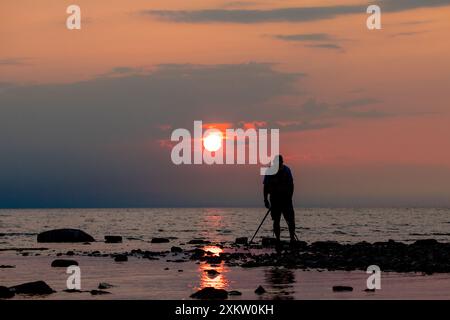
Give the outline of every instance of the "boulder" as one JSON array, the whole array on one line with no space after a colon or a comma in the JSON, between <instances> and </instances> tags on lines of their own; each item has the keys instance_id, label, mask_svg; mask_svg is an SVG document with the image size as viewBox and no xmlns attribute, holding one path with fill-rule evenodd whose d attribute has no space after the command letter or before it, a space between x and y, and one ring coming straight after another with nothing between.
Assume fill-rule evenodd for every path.
<instances>
[{"instance_id":1,"label":"boulder","mask_svg":"<svg viewBox=\"0 0 450 320\"><path fill-rule=\"evenodd\" d=\"M113 287L114 286L110 284L105 282L101 282L103 283L99 283L98 288L98 289L102 290L104 289L108 289Z\"/></svg>"},{"instance_id":2,"label":"boulder","mask_svg":"<svg viewBox=\"0 0 450 320\"><path fill-rule=\"evenodd\" d=\"M170 240L166 238L152 238L151 243L168 243Z\"/></svg>"},{"instance_id":3,"label":"boulder","mask_svg":"<svg viewBox=\"0 0 450 320\"><path fill-rule=\"evenodd\" d=\"M209 299L220 300L227 299L228 297L228 293L226 290L220 289L216 289L212 287L206 287L202 289L191 295L190 297L196 299Z\"/></svg>"},{"instance_id":4,"label":"boulder","mask_svg":"<svg viewBox=\"0 0 450 320\"><path fill-rule=\"evenodd\" d=\"M68 242L93 242L96 240L92 236L81 230L75 229L54 229L56 230L51 230L43 232L38 234L37 238L37 242L55 243Z\"/></svg>"},{"instance_id":5,"label":"boulder","mask_svg":"<svg viewBox=\"0 0 450 320\"><path fill-rule=\"evenodd\" d=\"M64 259L56 259L51 263L51 267L65 267L65 268L73 265L78 266L78 262L74 260Z\"/></svg>"},{"instance_id":6,"label":"boulder","mask_svg":"<svg viewBox=\"0 0 450 320\"><path fill-rule=\"evenodd\" d=\"M92 290L90 291L91 295L98 295L111 294L110 292L102 290Z\"/></svg>"},{"instance_id":7,"label":"boulder","mask_svg":"<svg viewBox=\"0 0 450 320\"><path fill-rule=\"evenodd\" d=\"M420 239L422 240L418 240L413 243L414 246L433 246L438 244L440 243L436 240L434 239Z\"/></svg>"},{"instance_id":8,"label":"boulder","mask_svg":"<svg viewBox=\"0 0 450 320\"><path fill-rule=\"evenodd\" d=\"M184 252L183 251L183 249L179 247L173 246L171 248L171 252L178 253Z\"/></svg>"},{"instance_id":9,"label":"boulder","mask_svg":"<svg viewBox=\"0 0 450 320\"><path fill-rule=\"evenodd\" d=\"M122 236L115 236L109 235L104 237L105 239L105 243L122 243Z\"/></svg>"},{"instance_id":10,"label":"boulder","mask_svg":"<svg viewBox=\"0 0 450 320\"><path fill-rule=\"evenodd\" d=\"M333 292L349 292L353 291L353 287L349 286L333 286L332 288Z\"/></svg>"},{"instance_id":11,"label":"boulder","mask_svg":"<svg viewBox=\"0 0 450 320\"><path fill-rule=\"evenodd\" d=\"M3 286L0 286L0 299L8 299L14 297L15 293L8 288Z\"/></svg>"},{"instance_id":12,"label":"boulder","mask_svg":"<svg viewBox=\"0 0 450 320\"><path fill-rule=\"evenodd\" d=\"M258 286L257 290L256 288L254 292L259 295L261 295L265 293L267 291L261 286L262 285Z\"/></svg>"},{"instance_id":13,"label":"boulder","mask_svg":"<svg viewBox=\"0 0 450 320\"><path fill-rule=\"evenodd\" d=\"M50 294L56 292L49 286L43 281L35 281L37 282L32 282L21 284L16 286L10 287L10 290L17 294L21 294L40 295L45 295Z\"/></svg>"},{"instance_id":14,"label":"boulder","mask_svg":"<svg viewBox=\"0 0 450 320\"><path fill-rule=\"evenodd\" d=\"M239 296L243 294L239 291L235 290L232 290L228 292L228 295L233 296Z\"/></svg>"},{"instance_id":15,"label":"boulder","mask_svg":"<svg viewBox=\"0 0 450 320\"><path fill-rule=\"evenodd\" d=\"M275 238L263 237L262 240L262 246L265 247L271 247L276 245L276 240Z\"/></svg>"},{"instance_id":16,"label":"boulder","mask_svg":"<svg viewBox=\"0 0 450 320\"><path fill-rule=\"evenodd\" d=\"M207 269L209 270L205 270L205 271L208 275L209 276L214 278L218 276L221 273L213 269Z\"/></svg>"},{"instance_id":17,"label":"boulder","mask_svg":"<svg viewBox=\"0 0 450 320\"><path fill-rule=\"evenodd\" d=\"M246 245L248 242L248 238L246 237L238 237L240 238L236 238L235 243L235 244L239 244Z\"/></svg>"},{"instance_id":18,"label":"boulder","mask_svg":"<svg viewBox=\"0 0 450 320\"><path fill-rule=\"evenodd\" d=\"M118 254L120 255L116 255L114 258L114 261L119 262L123 262L128 261L128 259L127 255L122 254Z\"/></svg>"},{"instance_id":19,"label":"boulder","mask_svg":"<svg viewBox=\"0 0 450 320\"><path fill-rule=\"evenodd\" d=\"M199 239L195 239L191 240L187 243L190 244L210 244L211 242L207 240Z\"/></svg>"}]
</instances>

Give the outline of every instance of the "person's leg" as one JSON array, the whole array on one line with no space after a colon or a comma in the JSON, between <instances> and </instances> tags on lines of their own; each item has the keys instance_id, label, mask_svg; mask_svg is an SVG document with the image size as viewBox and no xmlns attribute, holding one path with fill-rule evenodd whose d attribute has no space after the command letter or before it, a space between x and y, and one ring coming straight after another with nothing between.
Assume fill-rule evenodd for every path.
<instances>
[{"instance_id":1,"label":"person's leg","mask_svg":"<svg viewBox=\"0 0 450 320\"><path fill-rule=\"evenodd\" d=\"M271 216L273 221L273 230L278 244L280 241L280 229L281 211L277 208L272 206L271 212Z\"/></svg>"},{"instance_id":2,"label":"person's leg","mask_svg":"<svg viewBox=\"0 0 450 320\"><path fill-rule=\"evenodd\" d=\"M294 210L292 204L288 205L283 209L283 215L287 223L289 231L291 243L296 241L295 226L295 215Z\"/></svg>"}]
</instances>

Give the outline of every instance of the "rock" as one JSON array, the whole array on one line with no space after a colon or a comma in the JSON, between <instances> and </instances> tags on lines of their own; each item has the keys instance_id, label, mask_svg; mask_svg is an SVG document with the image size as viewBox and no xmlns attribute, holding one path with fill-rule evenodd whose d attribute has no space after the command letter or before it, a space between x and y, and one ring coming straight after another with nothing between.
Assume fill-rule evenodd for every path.
<instances>
[{"instance_id":1,"label":"rock","mask_svg":"<svg viewBox=\"0 0 450 320\"><path fill-rule=\"evenodd\" d=\"M190 244L210 244L211 242L207 240L199 239L195 239L191 240L187 243Z\"/></svg>"},{"instance_id":2,"label":"rock","mask_svg":"<svg viewBox=\"0 0 450 320\"><path fill-rule=\"evenodd\" d=\"M116 255L114 258L114 261L119 262L124 262L128 261L128 259L127 255L122 254L118 254L120 255Z\"/></svg>"},{"instance_id":3,"label":"rock","mask_svg":"<svg viewBox=\"0 0 450 320\"><path fill-rule=\"evenodd\" d=\"M5 268L15 268L15 266L13 265L0 265L0 269Z\"/></svg>"},{"instance_id":4,"label":"rock","mask_svg":"<svg viewBox=\"0 0 450 320\"><path fill-rule=\"evenodd\" d=\"M239 296L243 294L239 291L235 290L232 290L228 292L228 295L233 296Z\"/></svg>"},{"instance_id":5,"label":"rock","mask_svg":"<svg viewBox=\"0 0 450 320\"><path fill-rule=\"evenodd\" d=\"M74 251L68 251L67 250L66 255L71 256L75 255L74 254Z\"/></svg>"},{"instance_id":6,"label":"rock","mask_svg":"<svg viewBox=\"0 0 450 320\"><path fill-rule=\"evenodd\" d=\"M353 291L353 287L347 286L333 286L332 289L334 292L349 292Z\"/></svg>"},{"instance_id":7,"label":"rock","mask_svg":"<svg viewBox=\"0 0 450 320\"><path fill-rule=\"evenodd\" d=\"M235 239L235 244L241 244L246 245L248 242L248 237L240 237Z\"/></svg>"},{"instance_id":8,"label":"rock","mask_svg":"<svg viewBox=\"0 0 450 320\"><path fill-rule=\"evenodd\" d=\"M254 292L259 295L261 295L267 292L266 291L261 285L259 286L258 286L257 290L256 288Z\"/></svg>"},{"instance_id":9,"label":"rock","mask_svg":"<svg viewBox=\"0 0 450 320\"><path fill-rule=\"evenodd\" d=\"M439 244L439 242L437 240L433 239L421 239L423 240L418 240L413 243L412 245L415 246L433 246Z\"/></svg>"},{"instance_id":10,"label":"rock","mask_svg":"<svg viewBox=\"0 0 450 320\"><path fill-rule=\"evenodd\" d=\"M114 286L110 284L105 282L101 282L100 284L99 282L98 289L108 289L114 287Z\"/></svg>"},{"instance_id":11,"label":"rock","mask_svg":"<svg viewBox=\"0 0 450 320\"><path fill-rule=\"evenodd\" d=\"M0 299L8 299L14 297L15 293L8 288L3 286L0 286Z\"/></svg>"},{"instance_id":12,"label":"rock","mask_svg":"<svg viewBox=\"0 0 450 320\"><path fill-rule=\"evenodd\" d=\"M368 292L374 292L377 290L375 289L371 289L367 288L363 291Z\"/></svg>"},{"instance_id":13,"label":"rock","mask_svg":"<svg viewBox=\"0 0 450 320\"><path fill-rule=\"evenodd\" d=\"M82 291L77 289L66 289L62 291L65 291L63 292L72 293L81 293L86 291Z\"/></svg>"},{"instance_id":14,"label":"rock","mask_svg":"<svg viewBox=\"0 0 450 320\"><path fill-rule=\"evenodd\" d=\"M51 263L51 267L68 267L73 265L78 266L78 262L74 260L62 259L56 259Z\"/></svg>"},{"instance_id":15,"label":"rock","mask_svg":"<svg viewBox=\"0 0 450 320\"><path fill-rule=\"evenodd\" d=\"M152 238L151 243L168 243L170 240L166 238Z\"/></svg>"},{"instance_id":16,"label":"rock","mask_svg":"<svg viewBox=\"0 0 450 320\"><path fill-rule=\"evenodd\" d=\"M98 295L111 294L110 292L102 290L92 290L90 291L91 295Z\"/></svg>"},{"instance_id":17,"label":"rock","mask_svg":"<svg viewBox=\"0 0 450 320\"><path fill-rule=\"evenodd\" d=\"M183 272L183 270L181 269L179 269L178 272Z\"/></svg>"},{"instance_id":18,"label":"rock","mask_svg":"<svg viewBox=\"0 0 450 320\"><path fill-rule=\"evenodd\" d=\"M50 243L54 242L58 243L63 242L93 242L96 240L91 236L82 230L74 229L54 229L56 230L51 230L43 232L38 234L37 238L37 242L45 242Z\"/></svg>"},{"instance_id":19,"label":"rock","mask_svg":"<svg viewBox=\"0 0 450 320\"><path fill-rule=\"evenodd\" d=\"M276 245L276 240L275 238L263 237L262 240L262 246L265 247L271 247Z\"/></svg>"},{"instance_id":20,"label":"rock","mask_svg":"<svg viewBox=\"0 0 450 320\"><path fill-rule=\"evenodd\" d=\"M105 243L122 243L122 236L112 236L111 235L103 237L105 238Z\"/></svg>"},{"instance_id":21,"label":"rock","mask_svg":"<svg viewBox=\"0 0 450 320\"><path fill-rule=\"evenodd\" d=\"M10 290L17 294L21 294L40 295L45 295L50 294L56 292L43 281L35 281L37 282L32 282L21 284L16 286L10 287Z\"/></svg>"},{"instance_id":22,"label":"rock","mask_svg":"<svg viewBox=\"0 0 450 320\"><path fill-rule=\"evenodd\" d=\"M208 274L208 276L212 277L216 277L221 273L213 269L209 269L204 271Z\"/></svg>"},{"instance_id":23,"label":"rock","mask_svg":"<svg viewBox=\"0 0 450 320\"><path fill-rule=\"evenodd\" d=\"M199 299L217 299L221 300L229 298L228 297L228 293L226 290L220 289L216 289L212 287L206 287L189 296L192 298Z\"/></svg>"},{"instance_id":24,"label":"rock","mask_svg":"<svg viewBox=\"0 0 450 320\"><path fill-rule=\"evenodd\" d=\"M173 246L171 248L171 252L178 253L184 252L183 251L183 249L179 247Z\"/></svg>"},{"instance_id":25,"label":"rock","mask_svg":"<svg viewBox=\"0 0 450 320\"><path fill-rule=\"evenodd\" d=\"M191 255L190 259L195 260L201 259L205 254L205 251L201 249L198 248L194 250L192 255Z\"/></svg>"}]
</instances>

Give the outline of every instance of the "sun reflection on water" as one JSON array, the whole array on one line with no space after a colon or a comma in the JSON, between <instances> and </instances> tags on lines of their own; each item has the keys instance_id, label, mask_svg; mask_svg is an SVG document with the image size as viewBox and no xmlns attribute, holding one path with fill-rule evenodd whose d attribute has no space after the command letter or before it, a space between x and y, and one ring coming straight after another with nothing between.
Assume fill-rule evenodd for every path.
<instances>
[{"instance_id":1,"label":"sun reflection on water","mask_svg":"<svg viewBox=\"0 0 450 320\"><path fill-rule=\"evenodd\" d=\"M226 276L229 270L225 265L224 261L219 262L221 263L215 264L211 264L207 262L203 262L199 265L200 281L200 289L207 287L213 287L217 289L226 289L229 285L229 281ZM215 246L206 246L202 249L207 252L211 252L213 256L219 256L223 252L222 248Z\"/></svg>"}]
</instances>

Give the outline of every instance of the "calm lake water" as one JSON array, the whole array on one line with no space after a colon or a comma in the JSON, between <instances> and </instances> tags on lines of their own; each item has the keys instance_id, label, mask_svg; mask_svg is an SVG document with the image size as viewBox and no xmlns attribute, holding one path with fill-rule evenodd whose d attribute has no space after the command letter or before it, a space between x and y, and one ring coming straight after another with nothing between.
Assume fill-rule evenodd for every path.
<instances>
[{"instance_id":1,"label":"calm lake water","mask_svg":"<svg viewBox=\"0 0 450 320\"><path fill-rule=\"evenodd\" d=\"M99 240L103 240L104 235L121 235L129 238L130 242L149 241L154 237L172 237L179 242L185 242L194 238L208 239L214 242L233 241L236 237L245 236L251 237L266 212L263 208L154 208L150 209L50 209L28 210L0 210L0 248L15 246L36 246L36 234L45 230L70 227L84 230ZM296 208L297 235L300 239L309 242L321 240L334 240L344 243L386 241L390 239L408 242L419 239L432 238L442 241L450 241L450 209L394 208L370 209L356 209ZM270 216L261 229L258 236L272 236ZM288 237L286 226L282 221L284 238Z\"/></svg>"}]
</instances>

